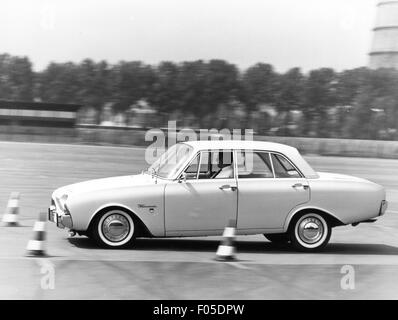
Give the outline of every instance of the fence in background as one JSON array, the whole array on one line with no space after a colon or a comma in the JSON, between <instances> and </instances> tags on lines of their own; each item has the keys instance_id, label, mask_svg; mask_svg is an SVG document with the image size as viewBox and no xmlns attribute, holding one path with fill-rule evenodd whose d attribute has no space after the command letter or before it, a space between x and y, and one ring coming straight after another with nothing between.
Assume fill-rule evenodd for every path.
<instances>
[{"instance_id":1,"label":"fence in background","mask_svg":"<svg viewBox=\"0 0 398 320\"><path fill-rule=\"evenodd\" d=\"M104 145L139 146L148 146L153 141L145 141L145 134L147 131L141 128L117 127L108 127L92 125L78 125L74 128L52 128L24 127L0 126L0 140L7 141L15 141L51 143L62 143ZM308 138L294 137L263 136L255 135L254 140L277 142L293 146L299 149L302 154L314 154L328 156L372 157L379 158L387 158L398 159L398 141L361 140L343 139Z\"/></svg>"}]
</instances>

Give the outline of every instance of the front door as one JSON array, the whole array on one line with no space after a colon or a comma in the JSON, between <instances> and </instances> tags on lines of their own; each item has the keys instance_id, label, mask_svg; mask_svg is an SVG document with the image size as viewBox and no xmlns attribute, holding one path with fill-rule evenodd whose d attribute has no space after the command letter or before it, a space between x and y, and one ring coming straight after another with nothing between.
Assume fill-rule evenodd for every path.
<instances>
[{"instance_id":1,"label":"front door","mask_svg":"<svg viewBox=\"0 0 398 320\"><path fill-rule=\"evenodd\" d=\"M184 177L178 180L170 182L165 188L165 227L167 236L211 235L216 235L221 234L223 230L228 224L231 219L236 221L237 211L237 193L235 173L233 159L233 152L224 150L201 151L183 173Z\"/></svg>"},{"instance_id":2,"label":"front door","mask_svg":"<svg viewBox=\"0 0 398 320\"><path fill-rule=\"evenodd\" d=\"M237 228L249 230L252 229L279 229L283 228L287 215L292 209L301 204L308 202L310 198L310 191L308 182L283 155L259 151L246 151L237 151L238 183L239 190L238 207L238 217Z\"/></svg>"}]
</instances>

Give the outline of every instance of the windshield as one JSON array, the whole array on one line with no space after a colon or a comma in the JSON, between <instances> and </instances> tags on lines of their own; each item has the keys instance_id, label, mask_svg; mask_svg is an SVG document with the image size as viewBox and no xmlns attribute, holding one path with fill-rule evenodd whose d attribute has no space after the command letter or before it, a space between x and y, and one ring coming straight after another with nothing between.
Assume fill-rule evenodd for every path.
<instances>
[{"instance_id":1,"label":"windshield","mask_svg":"<svg viewBox=\"0 0 398 320\"><path fill-rule=\"evenodd\" d=\"M191 155L193 151L192 147L188 145L183 143L179 143L172 146L151 165L148 169L149 173L154 171L159 177L167 178L171 178L179 171L181 167L185 162Z\"/></svg>"}]
</instances>

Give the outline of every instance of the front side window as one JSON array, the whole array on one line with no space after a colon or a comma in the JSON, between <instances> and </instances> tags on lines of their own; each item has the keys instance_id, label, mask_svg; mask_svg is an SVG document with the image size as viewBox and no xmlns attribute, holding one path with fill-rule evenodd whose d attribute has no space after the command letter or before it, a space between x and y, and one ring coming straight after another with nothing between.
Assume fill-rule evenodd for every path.
<instances>
[{"instance_id":1,"label":"front side window","mask_svg":"<svg viewBox=\"0 0 398 320\"><path fill-rule=\"evenodd\" d=\"M294 166L284 157L278 154L272 154L271 156L275 174L276 179L277 178L301 178L301 176Z\"/></svg>"},{"instance_id":2,"label":"front side window","mask_svg":"<svg viewBox=\"0 0 398 320\"><path fill-rule=\"evenodd\" d=\"M270 160L269 153L265 152L257 152L249 150L244 150L240 151L237 151L237 156L238 178L272 178L274 177Z\"/></svg>"},{"instance_id":3,"label":"front side window","mask_svg":"<svg viewBox=\"0 0 398 320\"><path fill-rule=\"evenodd\" d=\"M198 179L225 179L234 178L233 157L232 151L218 150L213 151L202 151L199 157L193 161L184 172L190 177L197 176ZM199 162L199 166L197 165Z\"/></svg>"}]
</instances>

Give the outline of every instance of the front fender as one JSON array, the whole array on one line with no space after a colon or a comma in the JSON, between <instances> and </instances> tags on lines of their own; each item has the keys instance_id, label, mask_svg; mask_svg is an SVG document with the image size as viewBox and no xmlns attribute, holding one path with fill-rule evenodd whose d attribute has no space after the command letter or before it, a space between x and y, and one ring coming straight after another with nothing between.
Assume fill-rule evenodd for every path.
<instances>
[{"instance_id":1,"label":"front fender","mask_svg":"<svg viewBox=\"0 0 398 320\"><path fill-rule=\"evenodd\" d=\"M68 207L74 223L74 230L79 231L86 231L95 215L102 210L108 207L117 206L125 209L135 214L141 220L148 230L154 236L165 236L164 220L164 184L157 184L159 185L143 186L136 188L122 188L75 194L72 193L68 200Z\"/></svg>"}]
</instances>

